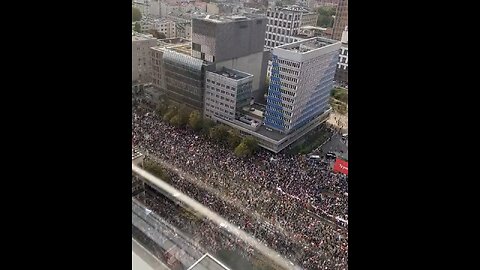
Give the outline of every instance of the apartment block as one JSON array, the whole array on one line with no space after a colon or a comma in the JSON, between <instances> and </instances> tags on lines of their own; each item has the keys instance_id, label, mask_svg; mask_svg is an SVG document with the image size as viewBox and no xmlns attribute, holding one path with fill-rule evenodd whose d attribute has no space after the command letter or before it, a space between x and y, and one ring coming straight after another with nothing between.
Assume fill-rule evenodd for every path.
<instances>
[{"instance_id":1,"label":"apartment block","mask_svg":"<svg viewBox=\"0 0 480 270\"><path fill-rule=\"evenodd\" d=\"M339 51L341 46L340 42L324 38L317 37L289 44L274 48L272 52L272 68L269 88L267 98L267 104L265 114L265 125L282 133L287 134L301 127L318 116L324 113L328 108L329 97L332 89L335 72L339 57Z\"/></svg>"},{"instance_id":2,"label":"apartment block","mask_svg":"<svg viewBox=\"0 0 480 270\"><path fill-rule=\"evenodd\" d=\"M166 19L156 19L158 20L154 20L154 28L161 33L165 34L166 38L173 38L177 37L176 34L176 24L174 21Z\"/></svg>"},{"instance_id":3,"label":"apartment block","mask_svg":"<svg viewBox=\"0 0 480 270\"><path fill-rule=\"evenodd\" d=\"M268 19L266 32L265 39L265 48L269 49L289 43L294 42L294 36L298 34L300 30L301 24L301 17L304 9L299 7L277 7L268 9L266 14Z\"/></svg>"},{"instance_id":4,"label":"apartment block","mask_svg":"<svg viewBox=\"0 0 480 270\"><path fill-rule=\"evenodd\" d=\"M150 72L150 60L149 53L150 47L156 46L156 40L153 36L149 35L144 35L136 33L132 35L132 81L142 82L143 83L151 81Z\"/></svg>"}]
</instances>

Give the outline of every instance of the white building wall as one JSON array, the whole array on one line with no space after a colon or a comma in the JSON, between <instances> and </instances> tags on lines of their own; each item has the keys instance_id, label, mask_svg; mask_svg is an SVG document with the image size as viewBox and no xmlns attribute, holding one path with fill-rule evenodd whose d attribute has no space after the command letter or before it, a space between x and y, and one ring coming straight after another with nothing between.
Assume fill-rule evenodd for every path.
<instances>
[{"instance_id":1,"label":"white building wall","mask_svg":"<svg viewBox=\"0 0 480 270\"><path fill-rule=\"evenodd\" d=\"M150 82L150 65L149 63L150 59L149 52L149 48L156 45L156 39L151 38L138 40L134 40L132 36L132 81L146 82Z\"/></svg>"},{"instance_id":2,"label":"white building wall","mask_svg":"<svg viewBox=\"0 0 480 270\"><path fill-rule=\"evenodd\" d=\"M299 34L300 29L301 25L301 18L302 12L298 11L280 10L271 9L267 11L267 23L265 45L265 49L270 49L274 47L286 44L294 41L292 36Z\"/></svg>"},{"instance_id":3,"label":"white building wall","mask_svg":"<svg viewBox=\"0 0 480 270\"><path fill-rule=\"evenodd\" d=\"M249 77L238 80L228 78L220 74L206 71L205 93L204 98L205 99L204 116L210 118L214 116L222 118L230 121L234 120L237 107L237 91L240 86L252 81L252 77Z\"/></svg>"}]
</instances>

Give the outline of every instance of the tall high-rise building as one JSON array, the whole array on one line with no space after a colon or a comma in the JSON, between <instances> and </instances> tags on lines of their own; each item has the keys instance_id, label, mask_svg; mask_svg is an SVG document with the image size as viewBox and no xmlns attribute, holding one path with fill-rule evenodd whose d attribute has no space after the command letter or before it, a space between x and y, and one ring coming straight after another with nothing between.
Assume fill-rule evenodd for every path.
<instances>
[{"instance_id":1,"label":"tall high-rise building","mask_svg":"<svg viewBox=\"0 0 480 270\"><path fill-rule=\"evenodd\" d=\"M333 81L338 60L341 42L318 37L314 38L308 39L277 47L272 50L272 67L270 84L267 97L267 103L264 120L266 126L285 134L295 131L324 113L327 109L331 91L333 87Z\"/></svg>"},{"instance_id":2,"label":"tall high-rise building","mask_svg":"<svg viewBox=\"0 0 480 270\"><path fill-rule=\"evenodd\" d=\"M132 35L132 81L142 82L140 83L150 82L150 66L149 64L150 60L149 53L150 47L156 46L156 40L153 36L149 35L144 35L136 33Z\"/></svg>"},{"instance_id":3,"label":"tall high-rise building","mask_svg":"<svg viewBox=\"0 0 480 270\"><path fill-rule=\"evenodd\" d=\"M217 71L226 68L237 70L253 75L252 93L255 99L259 100L263 99L268 57L268 52L264 50L264 46L266 23L266 17L252 14L242 16L222 16L208 15L203 18L192 18L192 56L215 64Z\"/></svg>"},{"instance_id":4,"label":"tall high-rise building","mask_svg":"<svg viewBox=\"0 0 480 270\"><path fill-rule=\"evenodd\" d=\"M342 34L345 28L348 24L348 0L340 0L337 9L335 17L334 22L332 37L335 40L340 40L342 36Z\"/></svg>"}]
</instances>

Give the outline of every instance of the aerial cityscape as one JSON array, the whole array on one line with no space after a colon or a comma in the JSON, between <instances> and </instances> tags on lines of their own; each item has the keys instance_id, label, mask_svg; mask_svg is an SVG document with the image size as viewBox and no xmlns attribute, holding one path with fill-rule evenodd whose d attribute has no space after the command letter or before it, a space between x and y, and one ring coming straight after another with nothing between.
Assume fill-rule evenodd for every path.
<instances>
[{"instance_id":1,"label":"aerial cityscape","mask_svg":"<svg viewBox=\"0 0 480 270\"><path fill-rule=\"evenodd\" d=\"M132 0L132 269L229 269L233 270L266 269L348 269L348 0Z\"/></svg>"}]
</instances>

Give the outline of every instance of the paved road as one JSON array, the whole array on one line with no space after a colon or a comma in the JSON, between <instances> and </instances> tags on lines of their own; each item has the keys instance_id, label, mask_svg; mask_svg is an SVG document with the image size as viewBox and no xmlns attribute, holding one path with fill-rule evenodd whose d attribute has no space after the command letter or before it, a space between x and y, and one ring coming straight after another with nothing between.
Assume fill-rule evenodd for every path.
<instances>
[{"instance_id":1,"label":"paved road","mask_svg":"<svg viewBox=\"0 0 480 270\"><path fill-rule=\"evenodd\" d=\"M342 140L342 136L337 133L332 136L331 140L327 142L317 150L313 151L313 153L320 154L325 154L328 152L335 152L338 156L348 160L348 140L346 143Z\"/></svg>"}]
</instances>

